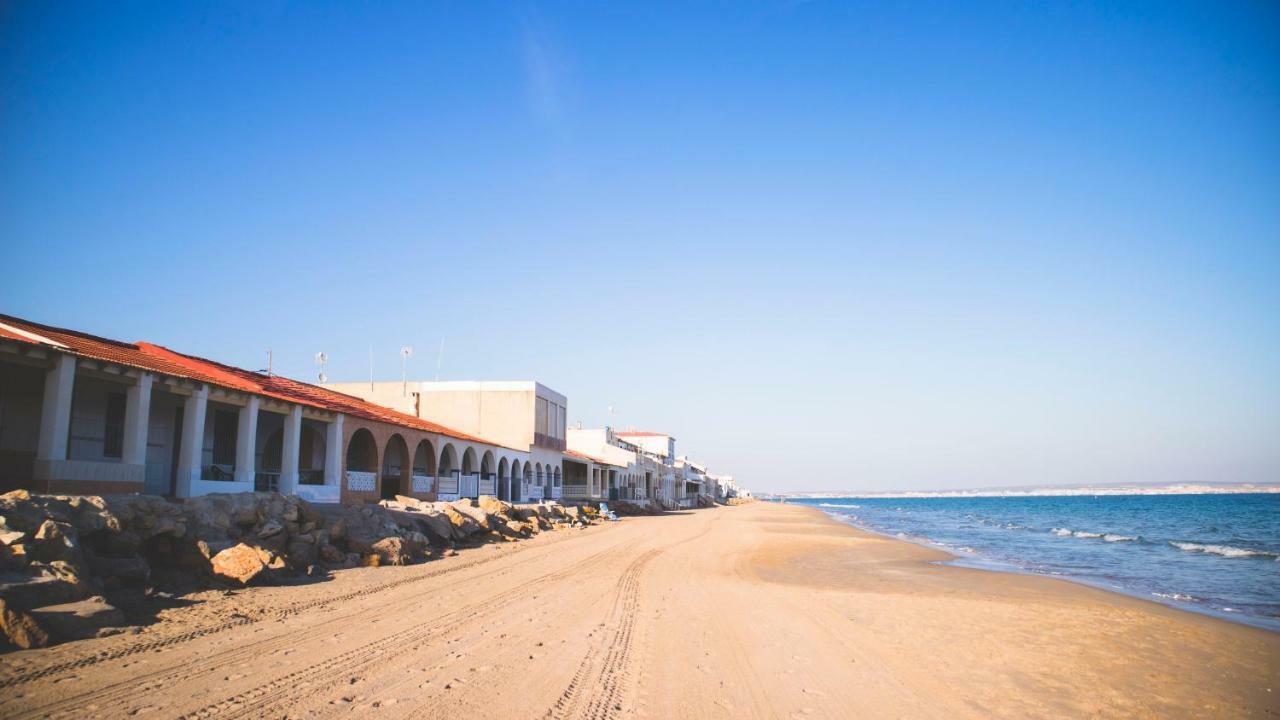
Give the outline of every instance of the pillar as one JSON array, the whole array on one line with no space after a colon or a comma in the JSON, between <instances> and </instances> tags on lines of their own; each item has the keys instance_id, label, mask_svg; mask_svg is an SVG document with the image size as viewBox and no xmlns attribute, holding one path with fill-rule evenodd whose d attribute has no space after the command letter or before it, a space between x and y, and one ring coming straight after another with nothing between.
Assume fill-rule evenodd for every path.
<instances>
[{"instance_id":1,"label":"pillar","mask_svg":"<svg viewBox=\"0 0 1280 720\"><path fill-rule=\"evenodd\" d=\"M246 405L240 408L238 416L234 478L236 482L254 484L256 477L256 456L257 424L259 416L260 400L257 395L251 395Z\"/></svg>"},{"instance_id":2,"label":"pillar","mask_svg":"<svg viewBox=\"0 0 1280 720\"><path fill-rule=\"evenodd\" d=\"M39 435L37 447L37 458L43 460L66 460L67 454L76 361L75 355L57 354L55 358L53 367L46 373Z\"/></svg>"},{"instance_id":3,"label":"pillar","mask_svg":"<svg viewBox=\"0 0 1280 720\"><path fill-rule=\"evenodd\" d=\"M281 472L278 491L282 494L291 494L295 492L299 474L299 462L302 415L302 406L293 404L284 422L282 445L282 459Z\"/></svg>"},{"instance_id":4,"label":"pillar","mask_svg":"<svg viewBox=\"0 0 1280 720\"><path fill-rule=\"evenodd\" d=\"M146 465L146 455L153 376L149 373L140 373L136 383L128 388L126 395L126 406L124 422L123 464Z\"/></svg>"},{"instance_id":5,"label":"pillar","mask_svg":"<svg viewBox=\"0 0 1280 720\"><path fill-rule=\"evenodd\" d=\"M195 482L201 480L203 454L204 428L207 414L208 386L201 385L185 400L183 412L183 424L179 456L176 493L176 497L191 497Z\"/></svg>"},{"instance_id":6,"label":"pillar","mask_svg":"<svg viewBox=\"0 0 1280 720\"><path fill-rule=\"evenodd\" d=\"M343 455L343 414L337 414L334 420L329 423L326 431L325 470L324 481L326 486L341 486Z\"/></svg>"}]
</instances>

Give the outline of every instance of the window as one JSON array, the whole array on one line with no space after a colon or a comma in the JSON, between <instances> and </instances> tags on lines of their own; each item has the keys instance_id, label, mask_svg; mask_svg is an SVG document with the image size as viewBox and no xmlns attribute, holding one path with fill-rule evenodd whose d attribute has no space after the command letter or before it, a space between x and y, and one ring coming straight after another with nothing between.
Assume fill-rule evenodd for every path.
<instances>
[{"instance_id":1,"label":"window","mask_svg":"<svg viewBox=\"0 0 1280 720\"><path fill-rule=\"evenodd\" d=\"M548 435L548 401L544 398L536 398L535 434Z\"/></svg>"},{"instance_id":2,"label":"window","mask_svg":"<svg viewBox=\"0 0 1280 720\"><path fill-rule=\"evenodd\" d=\"M107 393L106 398L105 427L103 456L107 457L118 458L122 457L124 430L124 423L126 400L125 395L121 393Z\"/></svg>"},{"instance_id":3,"label":"window","mask_svg":"<svg viewBox=\"0 0 1280 720\"><path fill-rule=\"evenodd\" d=\"M213 449L212 463L216 465L234 465L238 424L238 414L233 411L217 410L214 416Z\"/></svg>"}]
</instances>

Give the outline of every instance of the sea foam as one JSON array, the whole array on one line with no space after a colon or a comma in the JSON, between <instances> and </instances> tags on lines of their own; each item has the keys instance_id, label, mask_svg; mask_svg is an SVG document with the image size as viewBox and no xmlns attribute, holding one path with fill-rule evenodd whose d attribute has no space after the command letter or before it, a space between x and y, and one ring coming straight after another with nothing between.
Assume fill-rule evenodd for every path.
<instances>
[{"instance_id":1,"label":"sea foam","mask_svg":"<svg viewBox=\"0 0 1280 720\"><path fill-rule=\"evenodd\" d=\"M1259 551L1223 545L1170 541L1170 545L1184 551L1214 554L1230 558L1255 557L1275 557L1280 561L1280 553L1265 551Z\"/></svg>"}]
</instances>

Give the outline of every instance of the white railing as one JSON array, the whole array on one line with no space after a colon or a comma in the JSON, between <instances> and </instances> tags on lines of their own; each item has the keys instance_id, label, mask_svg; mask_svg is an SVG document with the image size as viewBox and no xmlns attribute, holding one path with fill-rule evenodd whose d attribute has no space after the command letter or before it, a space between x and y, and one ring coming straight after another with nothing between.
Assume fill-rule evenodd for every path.
<instances>
[{"instance_id":1,"label":"white railing","mask_svg":"<svg viewBox=\"0 0 1280 720\"><path fill-rule=\"evenodd\" d=\"M428 493L432 490L433 478L430 476L416 474L412 476L412 491L415 493Z\"/></svg>"},{"instance_id":2,"label":"white railing","mask_svg":"<svg viewBox=\"0 0 1280 720\"><path fill-rule=\"evenodd\" d=\"M455 473L451 475L442 476L438 478L438 493L445 494L457 495L459 491L459 476Z\"/></svg>"},{"instance_id":3,"label":"white railing","mask_svg":"<svg viewBox=\"0 0 1280 720\"><path fill-rule=\"evenodd\" d=\"M480 478L478 489L478 495L488 495L493 496L497 494L496 489L496 479L491 474L490 476Z\"/></svg>"},{"instance_id":4,"label":"white railing","mask_svg":"<svg viewBox=\"0 0 1280 720\"><path fill-rule=\"evenodd\" d=\"M478 473L460 477L459 495L463 497L478 497L479 481L480 479Z\"/></svg>"},{"instance_id":5,"label":"white railing","mask_svg":"<svg viewBox=\"0 0 1280 720\"><path fill-rule=\"evenodd\" d=\"M563 495L562 491L562 487L554 486L549 488L550 492L549 499L560 499Z\"/></svg>"},{"instance_id":6,"label":"white railing","mask_svg":"<svg viewBox=\"0 0 1280 720\"><path fill-rule=\"evenodd\" d=\"M534 485L528 488L528 500L535 501L543 499L543 487L536 485Z\"/></svg>"},{"instance_id":7,"label":"white railing","mask_svg":"<svg viewBox=\"0 0 1280 720\"><path fill-rule=\"evenodd\" d=\"M346 473L346 483L347 489L351 491L372 492L376 491L376 474L372 472L347 470Z\"/></svg>"},{"instance_id":8,"label":"white railing","mask_svg":"<svg viewBox=\"0 0 1280 720\"><path fill-rule=\"evenodd\" d=\"M586 484L575 484L571 485L567 484L562 487L563 497L591 497L591 486Z\"/></svg>"}]
</instances>

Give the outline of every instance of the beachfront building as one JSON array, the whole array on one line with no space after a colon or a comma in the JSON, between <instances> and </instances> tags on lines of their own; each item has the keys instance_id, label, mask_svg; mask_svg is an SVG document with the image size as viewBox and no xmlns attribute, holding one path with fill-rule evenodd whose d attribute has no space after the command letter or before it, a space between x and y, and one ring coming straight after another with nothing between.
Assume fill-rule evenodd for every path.
<instances>
[{"instance_id":1,"label":"beachfront building","mask_svg":"<svg viewBox=\"0 0 1280 720\"><path fill-rule=\"evenodd\" d=\"M344 394L267 373L248 371L143 342L128 343L0 315L0 488L74 494L146 493L182 498L220 492L274 490L322 503L376 500L402 494L426 500L480 494L479 476L486 467L528 465L529 453Z\"/></svg>"},{"instance_id":2,"label":"beachfront building","mask_svg":"<svg viewBox=\"0 0 1280 720\"><path fill-rule=\"evenodd\" d=\"M708 482L706 466L682 456L677 458L675 464L679 475L678 484L678 502L681 507L697 507L699 497L714 497L707 492Z\"/></svg>"},{"instance_id":3,"label":"beachfront building","mask_svg":"<svg viewBox=\"0 0 1280 720\"><path fill-rule=\"evenodd\" d=\"M557 500L564 497L567 401L565 396L535 381L462 381L440 382L411 381L407 382L335 383L324 386L416 417L489 439L505 447L517 449L521 459L505 464L499 456L496 462L480 466L482 494L492 494L504 500L519 501ZM583 486L590 487L590 475L595 466L584 466L583 458L569 458L573 464L575 493Z\"/></svg>"},{"instance_id":4,"label":"beachfront building","mask_svg":"<svg viewBox=\"0 0 1280 720\"><path fill-rule=\"evenodd\" d=\"M675 466L667 460L674 452L674 441L658 443L656 434L635 435L634 431L620 432L607 427L590 429L574 428L568 431L569 450L600 460L602 466L602 497L612 500L621 500L643 505L656 504L666 507L674 507ZM640 444L631 441L633 437L644 437L646 446L660 449L655 452Z\"/></svg>"}]
</instances>

